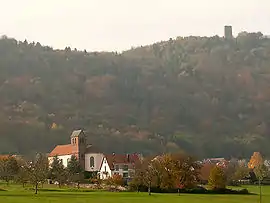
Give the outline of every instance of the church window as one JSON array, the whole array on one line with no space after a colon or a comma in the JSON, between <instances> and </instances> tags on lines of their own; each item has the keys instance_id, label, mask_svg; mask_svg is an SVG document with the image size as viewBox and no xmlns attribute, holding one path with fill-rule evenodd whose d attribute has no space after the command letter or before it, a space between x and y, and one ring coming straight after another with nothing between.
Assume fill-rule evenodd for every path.
<instances>
[{"instance_id":1,"label":"church window","mask_svg":"<svg viewBox=\"0 0 270 203\"><path fill-rule=\"evenodd\" d=\"M90 167L94 167L94 157L92 155L90 158Z\"/></svg>"}]
</instances>

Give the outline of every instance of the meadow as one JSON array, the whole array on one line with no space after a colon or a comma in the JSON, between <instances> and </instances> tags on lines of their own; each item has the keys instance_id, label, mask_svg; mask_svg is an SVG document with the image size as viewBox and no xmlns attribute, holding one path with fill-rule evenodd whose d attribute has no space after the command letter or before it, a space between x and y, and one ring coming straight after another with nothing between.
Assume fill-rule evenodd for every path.
<instances>
[{"instance_id":1,"label":"meadow","mask_svg":"<svg viewBox=\"0 0 270 203\"><path fill-rule=\"evenodd\" d=\"M165 202L176 203L184 203L188 202L193 203L207 203L211 202L226 203L252 203L259 202L258 187L254 186L249 186L245 187L251 192L255 194L251 195L218 195L186 194L180 194L180 196L177 194L153 194L149 197L147 193L125 192L107 192L85 191L74 189L75 190L66 189L50 188L47 186L38 192L40 193L35 196L33 191L28 188L26 189L21 186L17 185L6 186L4 185L0 185L0 188L4 189L4 191L0 191L0 203L87 203L91 202L100 203L115 203L113 202L122 203L140 203L144 202L151 203L161 203ZM266 203L270 202L270 186L263 186L262 189L263 194L262 201Z\"/></svg>"}]
</instances>

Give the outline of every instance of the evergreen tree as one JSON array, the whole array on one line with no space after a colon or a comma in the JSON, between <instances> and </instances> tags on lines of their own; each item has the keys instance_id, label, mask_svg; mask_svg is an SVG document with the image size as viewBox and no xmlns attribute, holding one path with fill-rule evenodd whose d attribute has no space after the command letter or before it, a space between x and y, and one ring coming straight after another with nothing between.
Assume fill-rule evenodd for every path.
<instances>
[{"instance_id":1,"label":"evergreen tree","mask_svg":"<svg viewBox=\"0 0 270 203\"><path fill-rule=\"evenodd\" d=\"M69 182L76 183L77 183L77 184L78 189L81 181L82 181L83 177L83 169L82 169L80 164L76 157L77 156L72 155L72 156L69 162L68 161L67 170L69 181Z\"/></svg>"},{"instance_id":2,"label":"evergreen tree","mask_svg":"<svg viewBox=\"0 0 270 203\"><path fill-rule=\"evenodd\" d=\"M55 156L51 165L50 164L49 176L52 180L57 182L59 186L59 187L67 181L67 172L62 163L61 159L60 159L56 156Z\"/></svg>"}]
</instances>

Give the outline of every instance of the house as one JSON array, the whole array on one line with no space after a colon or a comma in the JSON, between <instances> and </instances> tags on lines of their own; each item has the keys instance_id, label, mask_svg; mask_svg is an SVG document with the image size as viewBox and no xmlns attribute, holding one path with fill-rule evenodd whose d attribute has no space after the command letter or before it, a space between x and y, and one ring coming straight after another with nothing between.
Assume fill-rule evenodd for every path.
<instances>
[{"instance_id":1,"label":"house","mask_svg":"<svg viewBox=\"0 0 270 203\"><path fill-rule=\"evenodd\" d=\"M4 160L10 158L8 157L13 157L14 158L18 161L23 159L23 156L19 155L0 155L0 160Z\"/></svg>"},{"instance_id":2,"label":"house","mask_svg":"<svg viewBox=\"0 0 270 203\"><path fill-rule=\"evenodd\" d=\"M0 160L5 160L9 158L11 156L9 155L0 155Z\"/></svg>"},{"instance_id":3,"label":"house","mask_svg":"<svg viewBox=\"0 0 270 203\"><path fill-rule=\"evenodd\" d=\"M87 145L87 142L85 134L83 130L77 130L73 131L70 137L70 144L64 145L58 145L49 153L48 158L49 164L51 164L53 160L53 159L56 155L62 162L65 168L66 166L67 168L68 163L71 158L72 155L76 156L79 161L81 166L85 171L92 172L97 172L100 168L102 160L104 155L100 153L98 149L91 145Z\"/></svg>"},{"instance_id":4,"label":"house","mask_svg":"<svg viewBox=\"0 0 270 203\"><path fill-rule=\"evenodd\" d=\"M211 171L216 165L212 163L204 163L200 169L199 178L201 184L207 184L208 182L208 181Z\"/></svg>"},{"instance_id":5,"label":"house","mask_svg":"<svg viewBox=\"0 0 270 203\"><path fill-rule=\"evenodd\" d=\"M100 179L107 179L115 174L120 175L126 180L130 180L134 176L135 172L135 163L139 161L140 161L140 155L136 154L130 154L122 155L112 154L110 155L105 155L103 158L99 173Z\"/></svg>"}]
</instances>

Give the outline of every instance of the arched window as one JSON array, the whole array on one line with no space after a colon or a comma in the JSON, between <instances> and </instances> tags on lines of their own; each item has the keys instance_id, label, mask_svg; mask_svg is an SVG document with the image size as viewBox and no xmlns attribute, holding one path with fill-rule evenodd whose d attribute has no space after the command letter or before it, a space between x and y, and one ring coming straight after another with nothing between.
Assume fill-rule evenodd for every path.
<instances>
[{"instance_id":1,"label":"arched window","mask_svg":"<svg viewBox=\"0 0 270 203\"><path fill-rule=\"evenodd\" d=\"M94 157L92 155L90 158L90 167L94 167Z\"/></svg>"}]
</instances>

